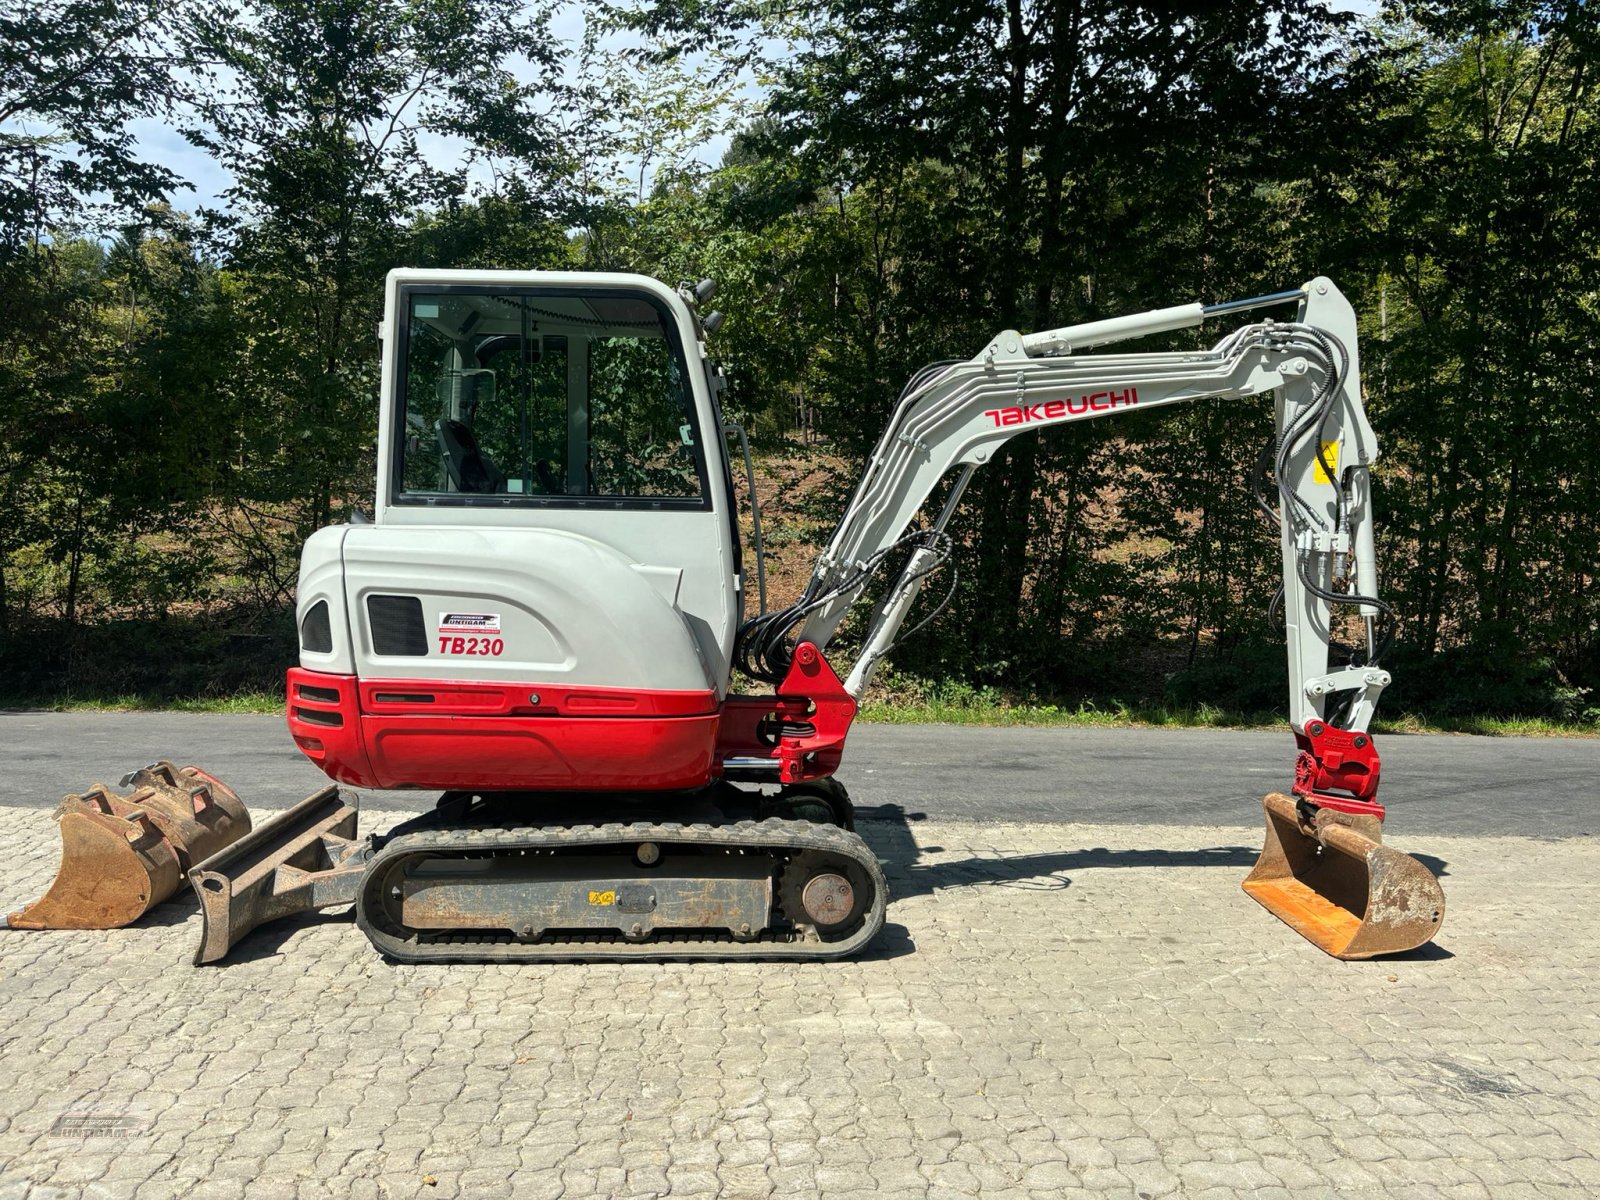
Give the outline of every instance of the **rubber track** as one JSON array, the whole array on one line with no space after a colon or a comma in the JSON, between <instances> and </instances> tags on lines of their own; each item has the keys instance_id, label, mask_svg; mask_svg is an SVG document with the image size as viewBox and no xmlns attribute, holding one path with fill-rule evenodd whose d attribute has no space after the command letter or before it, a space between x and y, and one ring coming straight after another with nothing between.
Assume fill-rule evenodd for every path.
<instances>
[{"instance_id":1,"label":"rubber track","mask_svg":"<svg viewBox=\"0 0 1600 1200\"><path fill-rule=\"evenodd\" d=\"M373 858L362 878L356 906L357 924L381 953L404 963L444 962L750 960L838 959L851 956L871 943L884 924L888 888L877 858L858 835L837 827L802 821L770 819L723 825L664 823L472 828L415 832L392 837ZM370 913L383 911L376 892L387 865L402 856L512 853L525 850L583 850L608 849L645 841L674 845L755 850L786 856L809 850L832 852L855 861L871 881L875 893L857 928L833 940L769 930L750 941L698 936L688 931L662 931L643 943L587 937L577 934L533 942L510 940L509 936L468 930L448 940L413 941L373 922Z\"/></svg>"}]
</instances>

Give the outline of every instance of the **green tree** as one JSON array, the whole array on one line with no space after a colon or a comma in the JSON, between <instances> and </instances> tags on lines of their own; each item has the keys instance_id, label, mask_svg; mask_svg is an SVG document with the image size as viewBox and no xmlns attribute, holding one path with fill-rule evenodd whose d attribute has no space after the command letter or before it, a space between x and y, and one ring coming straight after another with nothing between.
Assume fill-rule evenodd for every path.
<instances>
[{"instance_id":1,"label":"green tree","mask_svg":"<svg viewBox=\"0 0 1600 1200\"><path fill-rule=\"evenodd\" d=\"M168 167L142 160L128 125L136 118L169 111L182 94L182 68L193 60L184 49L187 15L185 4L169 0L5 0L0 3L0 262L46 239L54 228L79 224L97 197L124 211L165 195L181 181Z\"/></svg>"},{"instance_id":2,"label":"green tree","mask_svg":"<svg viewBox=\"0 0 1600 1200\"><path fill-rule=\"evenodd\" d=\"M83 231L159 198L180 183L171 169L142 160L129 127L134 119L168 111L181 96L187 11L183 4L152 0L0 0L0 637L11 623L11 556L35 539L45 512L26 491L36 465L74 455L75 424L69 417L83 398L89 369L79 354L91 316L96 250L73 240Z\"/></svg>"},{"instance_id":3,"label":"green tree","mask_svg":"<svg viewBox=\"0 0 1600 1200\"><path fill-rule=\"evenodd\" d=\"M226 69L200 109L207 124L193 135L235 176L227 215L212 214L228 255L228 292L240 330L240 357L233 381L243 422L236 493L249 499L236 524L240 543L269 567L274 591L286 596L299 543L369 485L377 383L374 339L384 272L404 263L415 221L438 233L437 212L460 206L478 169L525 215L537 181L559 180L565 159L554 125L536 106L560 90L560 50L548 31L549 5L494 0L464 5L454 0L251 0L237 16L226 11L204 26L204 40ZM460 154L456 165L440 166L441 145ZM512 71L516 63L534 79L525 84Z\"/></svg>"},{"instance_id":4,"label":"green tree","mask_svg":"<svg viewBox=\"0 0 1600 1200\"><path fill-rule=\"evenodd\" d=\"M76 625L85 611L113 602L125 610L162 611L172 600L203 597L208 561L204 523L207 502L217 488L219 448L225 448L227 416L216 407L227 359L219 343L216 272L195 255L184 223L159 210L156 228L132 228L106 246L84 240L57 244L51 289L40 294L52 316L50 336L36 345L17 347L12 359L14 394L38 431L14 464L23 523L13 532L13 550L31 547L43 572L33 580L69 625Z\"/></svg>"},{"instance_id":5,"label":"green tree","mask_svg":"<svg viewBox=\"0 0 1600 1200\"><path fill-rule=\"evenodd\" d=\"M1417 3L1392 10L1385 38L1402 53L1404 136L1389 143L1370 208L1372 276L1363 300L1369 340L1368 378L1392 459L1379 499L1391 521L1385 548L1416 650L1425 656L1447 651L1481 662L1550 659L1575 685L1600 686L1600 601L1593 582L1600 541L1593 518L1600 496L1592 449L1600 429L1600 395L1587 364L1600 340L1600 155L1600 110L1594 89L1600 30L1588 5L1495 3L1466 7ZM1435 667L1434 674L1468 690L1456 701L1474 706L1494 702L1495 684ZM1450 702L1443 687L1424 701Z\"/></svg>"}]
</instances>

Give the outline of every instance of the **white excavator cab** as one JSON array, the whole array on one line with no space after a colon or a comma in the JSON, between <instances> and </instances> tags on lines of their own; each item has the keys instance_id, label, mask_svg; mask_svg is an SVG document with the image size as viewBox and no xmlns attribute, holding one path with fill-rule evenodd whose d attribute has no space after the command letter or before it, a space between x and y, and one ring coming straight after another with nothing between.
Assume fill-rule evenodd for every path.
<instances>
[{"instance_id":1,"label":"white excavator cab","mask_svg":"<svg viewBox=\"0 0 1600 1200\"><path fill-rule=\"evenodd\" d=\"M291 725L300 746L337 780L371 786L504 789L674 789L707 783L742 603L739 542L722 426L699 318L683 295L648 277L562 273L395 271L388 280L374 521L319 530L305 545L298 602L302 673L291 684ZM607 748L625 729L603 721L642 720L626 732L657 734L656 753L629 768Z\"/></svg>"}]
</instances>

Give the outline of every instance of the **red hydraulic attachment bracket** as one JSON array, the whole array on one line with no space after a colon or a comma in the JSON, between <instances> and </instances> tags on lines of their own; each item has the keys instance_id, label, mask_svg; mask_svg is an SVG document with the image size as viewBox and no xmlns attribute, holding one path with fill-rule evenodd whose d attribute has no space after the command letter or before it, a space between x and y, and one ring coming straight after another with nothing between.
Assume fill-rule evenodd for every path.
<instances>
[{"instance_id":1,"label":"red hydraulic attachment bracket","mask_svg":"<svg viewBox=\"0 0 1600 1200\"><path fill-rule=\"evenodd\" d=\"M1369 733L1336 729L1317 719L1311 719L1295 736L1300 749L1295 768L1294 794L1317 806L1340 812L1375 816L1382 821L1386 808L1375 800L1380 776L1380 759ZM1329 788L1347 794L1329 794Z\"/></svg>"},{"instance_id":2,"label":"red hydraulic attachment bracket","mask_svg":"<svg viewBox=\"0 0 1600 1200\"><path fill-rule=\"evenodd\" d=\"M833 776L841 760L844 741L858 707L814 643L803 641L796 646L785 678L772 696L729 696L724 702L718 737L718 760L746 757L774 758L779 761L781 782L794 783Z\"/></svg>"}]
</instances>

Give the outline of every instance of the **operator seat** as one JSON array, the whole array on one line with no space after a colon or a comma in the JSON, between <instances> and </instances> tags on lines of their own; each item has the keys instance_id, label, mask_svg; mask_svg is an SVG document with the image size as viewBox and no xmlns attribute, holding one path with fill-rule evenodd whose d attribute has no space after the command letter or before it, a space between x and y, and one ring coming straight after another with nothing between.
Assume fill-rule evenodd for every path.
<instances>
[{"instance_id":1,"label":"operator seat","mask_svg":"<svg viewBox=\"0 0 1600 1200\"><path fill-rule=\"evenodd\" d=\"M447 471L452 483L458 491L465 493L502 493L506 491L505 476L489 457L482 452L470 427L459 421L446 418L435 423L435 432L444 454Z\"/></svg>"}]
</instances>

